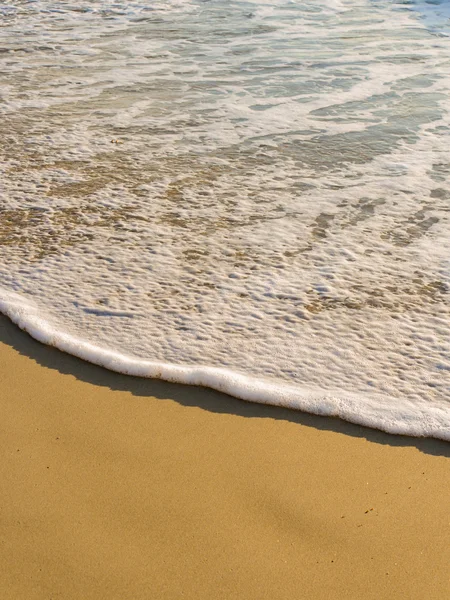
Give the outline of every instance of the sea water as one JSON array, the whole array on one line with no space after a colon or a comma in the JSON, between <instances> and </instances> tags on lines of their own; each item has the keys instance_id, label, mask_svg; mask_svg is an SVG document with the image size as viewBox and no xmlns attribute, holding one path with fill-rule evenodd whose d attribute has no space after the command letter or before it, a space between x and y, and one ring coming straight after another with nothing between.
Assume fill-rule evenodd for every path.
<instances>
[{"instance_id":1,"label":"sea water","mask_svg":"<svg viewBox=\"0 0 450 600\"><path fill-rule=\"evenodd\" d=\"M85 359L123 373L212 387L246 400L281 405L345 419L394 433L450 438L450 26L446 2L432 4L381 0L142 0L116 2L96 0L12 0L0 6L0 310L37 339Z\"/></svg>"}]
</instances>

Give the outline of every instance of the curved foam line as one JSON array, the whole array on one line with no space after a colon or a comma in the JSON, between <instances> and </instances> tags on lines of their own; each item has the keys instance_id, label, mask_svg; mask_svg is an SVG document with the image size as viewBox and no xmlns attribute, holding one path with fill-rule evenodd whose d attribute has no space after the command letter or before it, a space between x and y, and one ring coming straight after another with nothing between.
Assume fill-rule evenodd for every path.
<instances>
[{"instance_id":1,"label":"curved foam line","mask_svg":"<svg viewBox=\"0 0 450 600\"><path fill-rule=\"evenodd\" d=\"M291 408L318 415L338 417L346 421L395 434L429 437L450 441L450 405L440 404L420 403L377 395L360 395L339 391L311 390L279 381L259 379L234 372L228 369L197 365L185 366L141 359L100 347L56 329L39 315L37 307L19 295L0 290L0 312L38 341L57 348L62 351L107 369L132 376L162 379L170 382L207 387L247 401Z\"/></svg>"}]
</instances>

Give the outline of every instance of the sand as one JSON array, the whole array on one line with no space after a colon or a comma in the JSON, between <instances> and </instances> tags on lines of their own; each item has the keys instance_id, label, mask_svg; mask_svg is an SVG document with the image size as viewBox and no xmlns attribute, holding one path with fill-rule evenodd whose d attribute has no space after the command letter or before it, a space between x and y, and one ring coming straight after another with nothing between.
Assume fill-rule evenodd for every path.
<instances>
[{"instance_id":1,"label":"sand","mask_svg":"<svg viewBox=\"0 0 450 600\"><path fill-rule=\"evenodd\" d=\"M450 443L392 436L335 420L242 402L212 391L117 375L39 344L2 317L0 321L1 430L0 497L0 592L1 600L252 599L391 599L446 599L450 597Z\"/></svg>"}]
</instances>

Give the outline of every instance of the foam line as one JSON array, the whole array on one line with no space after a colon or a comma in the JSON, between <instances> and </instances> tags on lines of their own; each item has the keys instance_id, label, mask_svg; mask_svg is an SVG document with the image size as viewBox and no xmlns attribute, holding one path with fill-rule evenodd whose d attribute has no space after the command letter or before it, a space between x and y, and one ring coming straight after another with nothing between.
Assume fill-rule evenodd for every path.
<instances>
[{"instance_id":1,"label":"foam line","mask_svg":"<svg viewBox=\"0 0 450 600\"><path fill-rule=\"evenodd\" d=\"M38 307L17 294L0 290L0 311L19 327L40 342L97 365L119 373L137 377L153 378L181 384L202 386L216 390L246 401L295 409L318 415L337 417L356 424L382 430L388 433L424 437L431 437L450 441L450 409L443 404L432 406L380 395L360 395L336 390L332 392L308 389L278 381L255 378L221 368L194 365L190 366L151 361L125 355L110 349L103 348L58 330L40 315Z\"/></svg>"}]
</instances>

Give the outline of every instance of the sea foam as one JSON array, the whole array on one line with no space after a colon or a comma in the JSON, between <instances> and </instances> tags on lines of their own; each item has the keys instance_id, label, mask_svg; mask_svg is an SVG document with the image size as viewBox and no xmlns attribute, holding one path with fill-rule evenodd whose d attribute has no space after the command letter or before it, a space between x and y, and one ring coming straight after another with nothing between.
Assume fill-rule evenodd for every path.
<instances>
[{"instance_id":1,"label":"sea foam","mask_svg":"<svg viewBox=\"0 0 450 600\"><path fill-rule=\"evenodd\" d=\"M448 438L450 423L450 277L449 210L450 188L449 37L424 26L419 13L393 3L316 0L306 4L281 0L240 2L180 0L120 2L38 0L32 3L13 2L2 14L0 137L2 196L0 206L0 310L39 340L119 372L213 387L243 399L333 415L390 432Z\"/></svg>"},{"instance_id":2,"label":"sea foam","mask_svg":"<svg viewBox=\"0 0 450 600\"><path fill-rule=\"evenodd\" d=\"M97 346L56 329L43 318L36 307L16 295L0 291L0 311L38 341L110 370L132 376L161 379L170 382L207 387L233 396L242 400L306 411L317 415L338 417L353 423L379 429L392 434L401 434L413 436L427 436L450 441L449 407L444 403L431 406L425 402L401 401L375 394L362 396L340 390L326 391L312 390L305 387L252 377L221 368L193 365L185 366L140 359Z\"/></svg>"}]
</instances>

